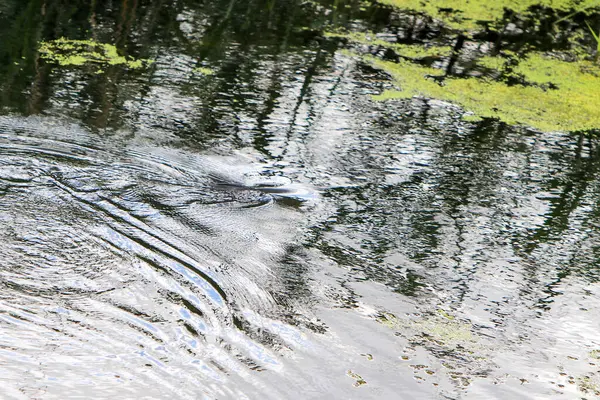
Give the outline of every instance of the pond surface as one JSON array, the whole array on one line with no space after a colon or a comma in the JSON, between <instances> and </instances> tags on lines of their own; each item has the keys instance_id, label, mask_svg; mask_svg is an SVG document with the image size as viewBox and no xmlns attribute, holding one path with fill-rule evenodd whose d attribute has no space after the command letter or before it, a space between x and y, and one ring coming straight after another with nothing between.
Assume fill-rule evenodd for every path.
<instances>
[{"instance_id":1,"label":"pond surface","mask_svg":"<svg viewBox=\"0 0 600 400\"><path fill-rule=\"evenodd\" d=\"M386 30L412 43L454 44L452 34L385 6L363 2L259 1L124 0L120 1L0 0L0 224L0 398L12 399L120 398L125 399L498 399L593 398L600 395L600 319L596 311L600 294L600 148L587 133L542 132L493 120L467 121L457 105L421 97L376 103L371 97L393 86L388 76L345 49L344 41L323 33L334 28ZM61 38L114 44L123 63L103 53L77 64L43 58L39 44ZM530 33L524 22L522 34L495 41L513 49L550 50L547 31ZM469 59L447 58L454 75L475 75L482 70L469 70ZM387 60L395 55L372 51ZM425 58L422 62L432 65L441 60ZM485 47L489 37L473 41Z\"/></svg>"}]
</instances>

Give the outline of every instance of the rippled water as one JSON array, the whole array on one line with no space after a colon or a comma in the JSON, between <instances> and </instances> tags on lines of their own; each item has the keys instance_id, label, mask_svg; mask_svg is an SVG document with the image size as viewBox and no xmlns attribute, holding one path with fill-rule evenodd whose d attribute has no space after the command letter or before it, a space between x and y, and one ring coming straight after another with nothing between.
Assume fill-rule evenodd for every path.
<instances>
[{"instance_id":1,"label":"rippled water","mask_svg":"<svg viewBox=\"0 0 600 400\"><path fill-rule=\"evenodd\" d=\"M398 23L386 9L350 3L343 10L325 2L216 2L202 7L194 2L133 1L67 5L50 1L0 2L3 43L0 142L0 399L114 398L249 399L592 398L599 388L600 321L594 312L600 293L598 284L600 156L596 142L581 135L536 132L491 121L463 123L460 109L445 103L420 99L377 104L368 97L390 83L318 33L321 25ZM97 76L92 68L59 68L36 58L37 40L86 36L87 30L100 41L113 42L136 56L156 59L149 70L125 71L116 66ZM205 77L191 72L200 64L215 70Z\"/></svg>"}]
</instances>

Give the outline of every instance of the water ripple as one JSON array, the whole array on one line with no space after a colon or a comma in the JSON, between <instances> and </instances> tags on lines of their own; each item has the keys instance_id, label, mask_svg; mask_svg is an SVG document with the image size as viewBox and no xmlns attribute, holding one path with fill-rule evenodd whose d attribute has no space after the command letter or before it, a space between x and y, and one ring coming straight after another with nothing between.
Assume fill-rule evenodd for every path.
<instances>
[{"instance_id":1,"label":"water ripple","mask_svg":"<svg viewBox=\"0 0 600 400\"><path fill-rule=\"evenodd\" d=\"M251 374L261 371L277 371L283 368L278 355L265 340L286 342L283 325L267 335L249 335L259 317L245 318L239 309L268 310L276 305L265 284L273 276L270 268L296 233L289 222L300 217L299 210L278 204L278 198L304 193L313 198L309 191L281 177L260 176L260 168L231 160L148 147L147 151L131 150L88 133L79 128L45 120L3 117L0 121L0 218L2 225L0 255L6 261L0 271L0 364L8 381L21 374L24 385L22 391L8 394L14 398L44 394L44 398L56 398L66 389L74 396L86 396L87 389L71 387L73 382L89 383L89 390L100 390L103 396L137 394L140 387L151 388L149 396L185 398L243 397L264 386ZM268 236L258 230L266 224L280 225L279 234ZM56 356L46 360L44 355L54 349ZM50 390L44 389L46 380L54 382ZM232 379L246 382L243 386L231 384ZM235 387L253 388L243 393ZM183 377L180 371L191 371Z\"/></svg>"}]
</instances>

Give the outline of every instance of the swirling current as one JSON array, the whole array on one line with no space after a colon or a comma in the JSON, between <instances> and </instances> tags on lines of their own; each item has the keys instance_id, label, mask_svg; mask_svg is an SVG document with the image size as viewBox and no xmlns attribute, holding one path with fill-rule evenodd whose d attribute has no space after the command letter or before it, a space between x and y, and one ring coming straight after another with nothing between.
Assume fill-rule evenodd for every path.
<instances>
[{"instance_id":1,"label":"swirling current","mask_svg":"<svg viewBox=\"0 0 600 400\"><path fill-rule=\"evenodd\" d=\"M277 177L257 178L260 171L240 172L242 160L188 154L174 151L169 154L137 146L135 150L104 143L73 128L35 120L4 119L1 124L2 260L1 342L4 379L24 381L25 393L35 395L46 380L56 382L51 392L103 396L127 394L111 383L133 381L133 387L152 383L156 394L198 397L190 388L203 388L199 393L227 393L226 387L236 388L229 380L248 379L248 371L281 367L270 346L286 346L280 335L261 335L243 332L249 323L243 314L273 307L274 299L259 282L267 283L272 276L271 264L284 255L294 236L294 213L273 205L276 197L267 192L279 183ZM310 195L291 190L278 195L294 197ZM290 338L299 334L288 328ZM232 370L239 376L226 378ZM71 387L77 381L82 387Z\"/></svg>"}]
</instances>

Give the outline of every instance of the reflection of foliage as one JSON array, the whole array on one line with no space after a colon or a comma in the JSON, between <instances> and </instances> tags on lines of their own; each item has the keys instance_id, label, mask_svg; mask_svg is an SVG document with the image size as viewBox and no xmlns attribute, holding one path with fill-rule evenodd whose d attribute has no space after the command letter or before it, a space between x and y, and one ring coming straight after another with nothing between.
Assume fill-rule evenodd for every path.
<instances>
[{"instance_id":1,"label":"reflection of foliage","mask_svg":"<svg viewBox=\"0 0 600 400\"><path fill-rule=\"evenodd\" d=\"M62 66L80 66L86 64L95 64L100 66L123 65L132 69L137 69L148 65L153 61L147 60L136 60L131 57L127 57L119 55L117 49L114 45L103 43L99 43L92 40L74 40L63 38L46 42L41 42L39 51L43 59L56 63Z\"/></svg>"},{"instance_id":2,"label":"reflection of foliage","mask_svg":"<svg viewBox=\"0 0 600 400\"><path fill-rule=\"evenodd\" d=\"M339 265L351 268L371 280L383 283L396 292L409 296L416 296L425 285L423 277L406 265L400 265L386 259L390 252L395 249L397 236L405 237L406 232L400 232L394 229L404 224L401 212L389 213L390 209L399 210L399 205L393 200L402 195L402 190L393 190L389 187L374 183L367 185L329 190L327 196L340 204L349 199L358 203L356 208L344 205L337 209L335 221L331 220L313 227L314 238L310 245L318 248L321 252ZM342 240L324 233L333 229L342 229L349 229ZM413 231L419 231L418 222ZM415 245L414 249L418 248L422 249L422 245ZM420 214L415 218L422 218L424 214ZM428 239L433 237L429 234Z\"/></svg>"}]
</instances>

